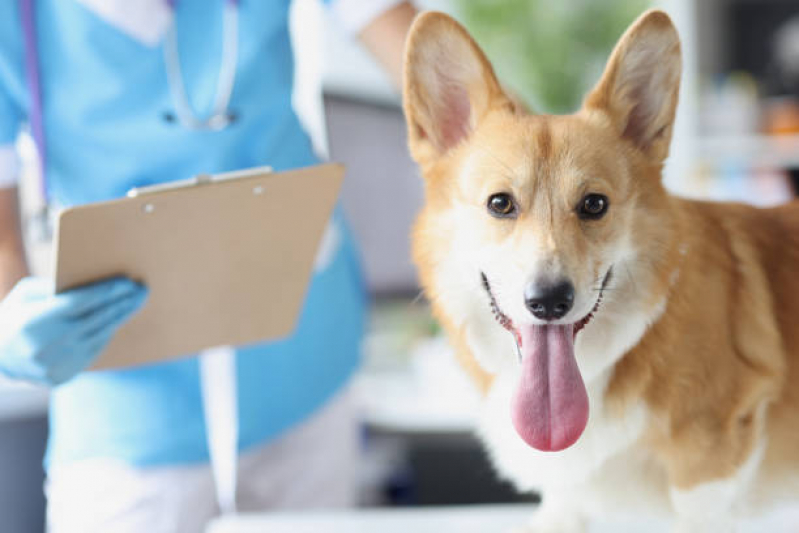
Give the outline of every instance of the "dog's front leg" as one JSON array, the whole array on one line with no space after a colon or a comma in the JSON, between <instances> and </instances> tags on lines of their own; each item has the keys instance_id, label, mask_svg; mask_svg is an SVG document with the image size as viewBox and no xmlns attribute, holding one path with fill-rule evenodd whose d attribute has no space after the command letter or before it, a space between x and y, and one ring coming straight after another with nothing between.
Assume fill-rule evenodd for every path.
<instances>
[{"instance_id":1,"label":"dog's front leg","mask_svg":"<svg viewBox=\"0 0 799 533\"><path fill-rule=\"evenodd\" d=\"M542 503L526 525L514 529L511 533L585 533L587 529L586 519L581 510L577 508L574 496L571 497L565 492L548 492L544 495Z\"/></svg>"},{"instance_id":2,"label":"dog's front leg","mask_svg":"<svg viewBox=\"0 0 799 533\"><path fill-rule=\"evenodd\" d=\"M735 502L740 491L738 478L733 478L705 483L687 490L681 490L673 487L670 491L671 500L676 516L676 522L673 533L732 533L736 531L734 514Z\"/></svg>"},{"instance_id":3,"label":"dog's front leg","mask_svg":"<svg viewBox=\"0 0 799 533\"><path fill-rule=\"evenodd\" d=\"M732 533L736 531L736 525L745 505L749 490L760 466L765 450L765 441L761 440L752 449L735 470L723 477L710 477L696 481L687 486L672 485L669 492L673 509L676 515L675 533ZM690 468L694 468L694 480L696 472L701 472L702 467L713 466L713 460L723 460L726 454L732 454L731 449L719 446L714 454L696 454L703 462L684 460L679 463L679 468L672 468L672 474L678 474L681 479L690 479Z\"/></svg>"},{"instance_id":4,"label":"dog's front leg","mask_svg":"<svg viewBox=\"0 0 799 533\"><path fill-rule=\"evenodd\" d=\"M764 450L762 442L750 454L734 474L722 479L715 479L700 483L688 488L671 487L670 497L677 519L674 533L732 533L736 531L737 519L756 471L760 464Z\"/></svg>"}]
</instances>

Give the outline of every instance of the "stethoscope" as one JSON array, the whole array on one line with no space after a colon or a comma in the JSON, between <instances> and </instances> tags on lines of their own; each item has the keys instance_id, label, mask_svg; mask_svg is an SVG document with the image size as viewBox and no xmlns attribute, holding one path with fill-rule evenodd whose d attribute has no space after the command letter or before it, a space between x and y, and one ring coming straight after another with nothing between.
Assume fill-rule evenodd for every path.
<instances>
[{"instance_id":1,"label":"stethoscope","mask_svg":"<svg viewBox=\"0 0 799 533\"><path fill-rule=\"evenodd\" d=\"M238 59L239 17L239 0L225 0L223 11L223 31L222 58L216 85L216 92L211 112L207 117L200 117L192 107L189 101L180 64L176 22L172 26L166 36L163 50L169 91L175 106L175 113L167 112L162 116L167 122L176 123L187 129L194 131L219 131L231 125L239 117L228 108L233 90ZM36 145L40 166L40 182L42 198L49 204L49 196L46 185L47 165L47 154L43 120L42 93L35 21L35 0L19 0L21 24L23 32L26 79L30 94L31 103L29 117L31 134ZM174 12L179 0L166 0Z\"/></svg>"},{"instance_id":2,"label":"stethoscope","mask_svg":"<svg viewBox=\"0 0 799 533\"><path fill-rule=\"evenodd\" d=\"M180 57L177 40L177 25L173 24L168 32L164 46L164 58L169 88L175 107L175 114L167 113L163 117L170 122L176 121L182 126L193 131L220 131L236 121L237 115L229 110L229 104L234 85L238 56L238 32L239 0L226 0L223 10L223 36L221 64L217 79L216 92L211 114L202 119L192 107L189 101L180 65ZM169 0L169 5L174 9L178 0Z\"/></svg>"}]
</instances>

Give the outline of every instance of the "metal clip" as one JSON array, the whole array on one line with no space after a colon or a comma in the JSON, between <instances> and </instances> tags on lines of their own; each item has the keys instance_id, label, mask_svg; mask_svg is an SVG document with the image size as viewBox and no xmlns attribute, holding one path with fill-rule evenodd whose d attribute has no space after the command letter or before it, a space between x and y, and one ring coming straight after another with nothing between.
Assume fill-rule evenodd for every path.
<instances>
[{"instance_id":1,"label":"metal clip","mask_svg":"<svg viewBox=\"0 0 799 533\"><path fill-rule=\"evenodd\" d=\"M239 171L234 171L213 175L205 174L201 174L189 179L173 181L144 187L134 188L128 191L127 198L133 198L173 190L198 186L219 182L251 177L257 174L271 173L273 171L272 167L266 166Z\"/></svg>"}]
</instances>

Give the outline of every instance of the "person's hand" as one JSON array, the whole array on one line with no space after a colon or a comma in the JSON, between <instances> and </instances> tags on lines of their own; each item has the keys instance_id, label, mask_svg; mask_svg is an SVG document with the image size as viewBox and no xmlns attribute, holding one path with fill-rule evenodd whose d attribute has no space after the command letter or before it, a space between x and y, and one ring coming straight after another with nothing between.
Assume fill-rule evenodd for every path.
<instances>
[{"instance_id":1,"label":"person's hand","mask_svg":"<svg viewBox=\"0 0 799 533\"><path fill-rule=\"evenodd\" d=\"M111 339L114 334L143 304L148 293L145 287L125 277L112 278L55 295L52 283L40 278L30 277L21 280L0 304L0 371L10 377L50 385L63 383L91 365Z\"/></svg>"}]
</instances>

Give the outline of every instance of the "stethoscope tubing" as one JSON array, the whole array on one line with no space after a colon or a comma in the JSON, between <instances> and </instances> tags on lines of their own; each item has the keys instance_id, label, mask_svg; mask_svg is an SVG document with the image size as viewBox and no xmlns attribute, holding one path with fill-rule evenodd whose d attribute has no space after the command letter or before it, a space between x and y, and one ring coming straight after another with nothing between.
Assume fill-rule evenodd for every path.
<instances>
[{"instance_id":1,"label":"stethoscope tubing","mask_svg":"<svg viewBox=\"0 0 799 533\"><path fill-rule=\"evenodd\" d=\"M238 18L239 8L237 0L228 0L223 9L223 32L222 55L214 101L210 116L201 119L190 104L181 68L176 25L172 26L166 37L164 45L164 58L169 88L175 105L175 114L178 121L185 128L195 131L216 131L226 128L234 119L228 108L234 85L238 56Z\"/></svg>"},{"instance_id":2,"label":"stethoscope tubing","mask_svg":"<svg viewBox=\"0 0 799 533\"><path fill-rule=\"evenodd\" d=\"M211 113L207 118L199 118L192 108L189 102L181 70L177 44L177 31L175 23L168 33L164 48L164 53L169 89L175 105L176 117L181 126L194 131L218 131L228 126L235 119L228 109L234 86L238 59L239 0L226 0L223 12L223 49L214 102ZM43 116L43 102L40 65L36 35L36 21L35 0L19 0L20 14L24 43L24 58L27 83L30 95L29 123L32 136L37 148L40 171L40 189L45 205L49 204L49 194L47 184L47 174L48 166L46 140ZM174 11L179 0L165 0Z\"/></svg>"}]
</instances>

